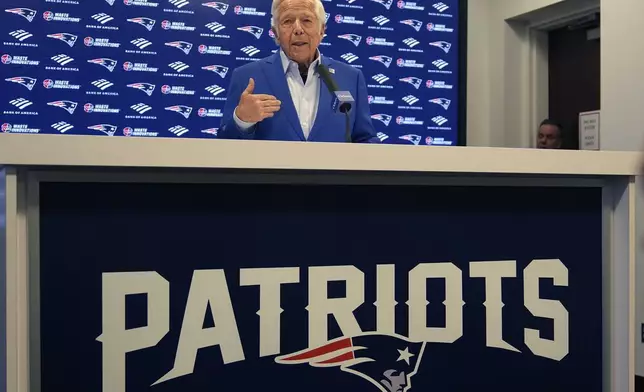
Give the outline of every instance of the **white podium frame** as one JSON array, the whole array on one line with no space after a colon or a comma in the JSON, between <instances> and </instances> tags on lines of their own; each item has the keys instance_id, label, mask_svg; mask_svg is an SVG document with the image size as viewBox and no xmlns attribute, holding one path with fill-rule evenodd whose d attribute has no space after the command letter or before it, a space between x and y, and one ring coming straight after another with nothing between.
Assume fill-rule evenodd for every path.
<instances>
[{"instance_id":1,"label":"white podium frame","mask_svg":"<svg viewBox=\"0 0 644 392\"><path fill-rule=\"evenodd\" d=\"M642 256L635 234L636 182L639 154L623 152L563 151L483 148L362 145L172 139L140 139L74 136L66 137L42 135L0 135L0 202L0 246L4 245L0 254L0 325L5 326L6 334L0 334L0 349L7 354L0 357L0 380L7 380L0 387L0 392L40 392L39 307L39 236L38 208L40 183L54 181L224 183L271 183L393 185L423 185L601 187L603 191L603 272L604 334L604 391L627 392L634 391L636 330L635 299L635 260Z\"/></svg>"}]
</instances>

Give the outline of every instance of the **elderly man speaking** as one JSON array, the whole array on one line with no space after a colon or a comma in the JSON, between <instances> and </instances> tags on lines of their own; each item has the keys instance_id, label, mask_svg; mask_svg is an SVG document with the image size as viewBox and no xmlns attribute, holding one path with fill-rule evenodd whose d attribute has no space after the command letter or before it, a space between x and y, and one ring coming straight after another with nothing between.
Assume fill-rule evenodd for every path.
<instances>
[{"instance_id":1,"label":"elderly man speaking","mask_svg":"<svg viewBox=\"0 0 644 392\"><path fill-rule=\"evenodd\" d=\"M274 55L240 67L233 71L219 134L219 138L322 142L347 142L346 131L350 132L350 141L356 143L379 143L371 119L364 77L360 71L348 65L323 56L318 49L325 32L325 10L320 0L273 0L271 28L281 48ZM332 110L333 97L318 74L318 64L324 64L341 90L350 92L354 100L347 125L345 115Z\"/></svg>"}]
</instances>

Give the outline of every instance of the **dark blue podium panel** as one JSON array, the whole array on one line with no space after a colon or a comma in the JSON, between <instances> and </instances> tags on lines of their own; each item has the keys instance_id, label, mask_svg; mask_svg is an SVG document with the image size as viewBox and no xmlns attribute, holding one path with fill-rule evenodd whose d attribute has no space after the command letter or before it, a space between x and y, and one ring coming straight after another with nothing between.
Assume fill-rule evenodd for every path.
<instances>
[{"instance_id":1,"label":"dark blue podium panel","mask_svg":"<svg viewBox=\"0 0 644 392\"><path fill-rule=\"evenodd\" d=\"M40 213L41 255L40 259L42 391L169 392L278 390L282 392L363 391L383 392L418 391L602 391L602 201L600 188L572 188L344 186L76 183L42 183Z\"/></svg>"}]
</instances>

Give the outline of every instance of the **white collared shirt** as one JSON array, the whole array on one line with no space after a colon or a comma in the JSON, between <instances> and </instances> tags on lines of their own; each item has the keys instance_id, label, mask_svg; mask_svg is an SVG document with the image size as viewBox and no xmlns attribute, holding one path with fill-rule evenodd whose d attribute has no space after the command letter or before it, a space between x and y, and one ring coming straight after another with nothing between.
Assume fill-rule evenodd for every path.
<instances>
[{"instance_id":1,"label":"white collared shirt","mask_svg":"<svg viewBox=\"0 0 644 392\"><path fill-rule=\"evenodd\" d=\"M295 107L302 130L306 139L308 138L317 114L320 86L320 81L319 77L315 71L317 66L321 60L321 55L318 49L318 55L316 60L309 66L306 84L303 83L297 63L289 59L284 52L280 49L279 53L292 100ZM232 114L239 129L246 130L255 125L257 123L250 123L241 121L236 115L236 111Z\"/></svg>"}]
</instances>

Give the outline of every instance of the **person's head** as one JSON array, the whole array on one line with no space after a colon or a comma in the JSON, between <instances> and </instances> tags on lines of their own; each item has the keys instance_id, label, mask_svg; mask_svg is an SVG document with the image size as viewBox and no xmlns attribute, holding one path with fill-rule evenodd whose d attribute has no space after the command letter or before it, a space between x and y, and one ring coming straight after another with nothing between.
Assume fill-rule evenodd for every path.
<instances>
[{"instance_id":1,"label":"person's head","mask_svg":"<svg viewBox=\"0 0 644 392\"><path fill-rule=\"evenodd\" d=\"M321 0L273 0L271 11L271 28L275 36L276 41L288 57L299 64L308 65L313 61L319 45L324 35L325 27L325 11Z\"/></svg>"},{"instance_id":2,"label":"person's head","mask_svg":"<svg viewBox=\"0 0 644 392\"><path fill-rule=\"evenodd\" d=\"M557 149L561 148L562 144L562 129L561 125L551 120L546 119L541 123L538 131L537 144L537 148L544 149Z\"/></svg>"}]
</instances>

